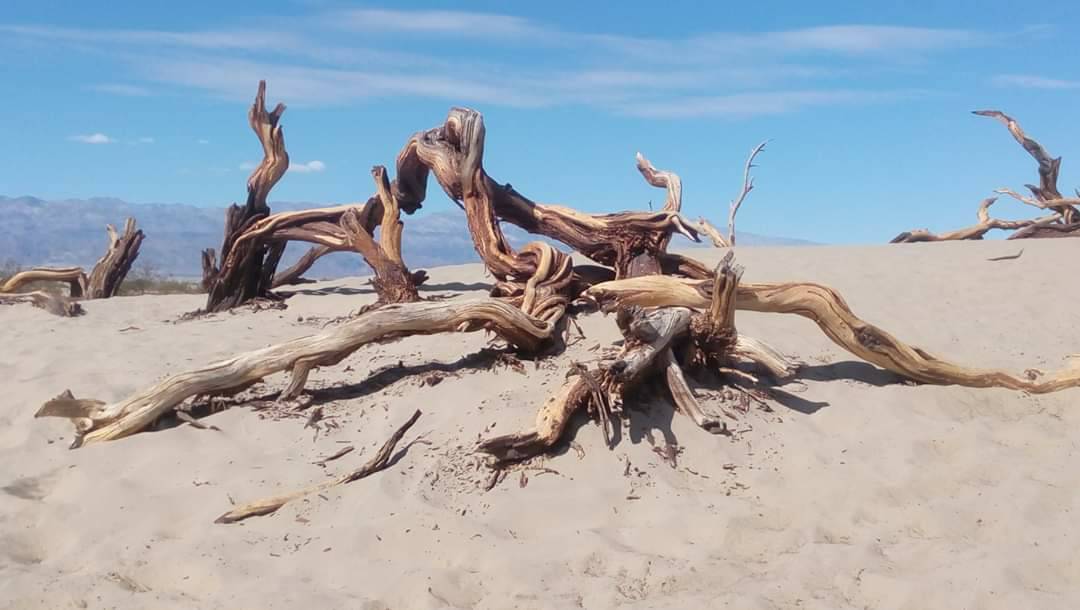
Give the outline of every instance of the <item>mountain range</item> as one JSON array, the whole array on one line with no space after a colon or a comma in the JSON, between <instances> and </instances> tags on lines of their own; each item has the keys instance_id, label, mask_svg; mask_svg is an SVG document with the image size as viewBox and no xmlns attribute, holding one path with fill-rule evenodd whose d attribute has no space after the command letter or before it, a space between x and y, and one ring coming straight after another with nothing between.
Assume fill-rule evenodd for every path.
<instances>
[{"instance_id":1,"label":"mountain range","mask_svg":"<svg viewBox=\"0 0 1080 610\"><path fill-rule=\"evenodd\" d=\"M197 277L201 275L200 250L209 247L220 248L225 208L180 204L132 203L113 198L46 200L28 196L0 198L0 265L39 266L91 266L105 251L106 241L105 224L121 226L127 217L134 217L146 235L136 267L175 277ZM411 268L420 268L474 262L478 259L467 230L465 215L457 210L420 213L404 219L406 224L403 255ZM314 278L327 278L364 273L366 266L360 257L350 253L335 253L322 258L308 275ZM740 245L809 245L813 242L739 232ZM511 245L518 247L537 238L512 225L504 224L503 228ZM319 207L326 204L286 202L270 202L271 210L282 211ZM307 244L290 244L282 261L282 268L290 264L307 249ZM677 236L675 245L693 245Z\"/></svg>"}]
</instances>

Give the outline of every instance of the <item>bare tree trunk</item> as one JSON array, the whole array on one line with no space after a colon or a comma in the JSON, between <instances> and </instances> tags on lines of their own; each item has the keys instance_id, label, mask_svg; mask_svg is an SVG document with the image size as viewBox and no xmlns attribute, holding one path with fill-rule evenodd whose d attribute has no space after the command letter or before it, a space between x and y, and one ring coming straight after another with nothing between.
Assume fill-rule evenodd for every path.
<instances>
[{"instance_id":1,"label":"bare tree trunk","mask_svg":"<svg viewBox=\"0 0 1080 610\"><path fill-rule=\"evenodd\" d=\"M110 298L116 294L138 256L140 247L144 237L143 231L136 229L136 224L134 218L127 218L123 235L117 235L116 231L112 225L108 225L109 245L107 252L95 265L89 277L87 297L91 299L104 298Z\"/></svg>"},{"instance_id":2,"label":"bare tree trunk","mask_svg":"<svg viewBox=\"0 0 1080 610\"><path fill-rule=\"evenodd\" d=\"M248 179L248 196L244 207L233 205L227 210L224 237L218 262L213 249L203 251L203 284L208 292L206 311L222 311L256 298L271 298L270 285L276 263L272 258L269 270L265 269L269 252L269 245L256 239L242 242L240 238L252 225L270 214L267 198L270 191L288 169L289 157L285 147L284 135L279 123L286 106L280 103L269 113L265 105L266 82L260 81L255 101L249 111L249 122L263 148L264 158Z\"/></svg>"}]
</instances>

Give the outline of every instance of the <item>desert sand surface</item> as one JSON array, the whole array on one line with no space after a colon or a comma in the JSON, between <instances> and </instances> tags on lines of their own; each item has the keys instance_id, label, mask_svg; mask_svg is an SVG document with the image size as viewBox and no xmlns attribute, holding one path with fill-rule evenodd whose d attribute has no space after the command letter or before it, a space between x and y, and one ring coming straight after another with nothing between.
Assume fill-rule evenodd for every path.
<instances>
[{"instance_id":1,"label":"desert sand surface","mask_svg":"<svg viewBox=\"0 0 1080 610\"><path fill-rule=\"evenodd\" d=\"M244 311L177 323L178 316L203 304L201 296L146 296L87 302L83 318L61 319L26 305L0 307L0 608L394 609L431 608L809 608L942 609L1080 607L1080 389L1035 397L1012 391L912 385L856 360L830 343L811 321L791 316L738 313L738 327L807 364L795 380L775 389L771 412L757 408L730 421L731 438L700 431L659 393L639 392L618 445L608 451L595 424L582 420L568 443L484 491L490 475L472 451L477 438L531 426L536 408L560 384L571 360L586 361L619 338L614 320L595 313L578 319L586 337L557 358L525 363L524 373L475 356L490 340L480 333L415 337L362 349L337 366L313 371L307 388L325 416L319 428L305 427L309 413L238 405L203 419L221 430L198 430L187 424L71 451L71 424L61 419L33 419L38 406L67 388L80 397L115 401L174 372L306 334L375 299L362 278L298 286L285 311ZM861 247L739 248L746 281L819 281L838 289L858 315L937 355L979 367L1056 369L1080 349L1078 247L1074 239L1022 243L999 241ZM232 505L299 488L361 465L417 407L424 413L400 446L409 448L392 467L372 477L288 504L275 514L225 526L213 521ZM479 264L434 269L422 295L466 300L483 294L488 280ZM270 396L288 381L276 374L246 395ZM715 411L723 404L714 387L699 388L702 406ZM356 450L324 466L313 463L349 445ZM691 255L715 263L723 252L696 248ZM678 447L675 467L661 454ZM987 261L1024 249L1018 259Z\"/></svg>"}]
</instances>

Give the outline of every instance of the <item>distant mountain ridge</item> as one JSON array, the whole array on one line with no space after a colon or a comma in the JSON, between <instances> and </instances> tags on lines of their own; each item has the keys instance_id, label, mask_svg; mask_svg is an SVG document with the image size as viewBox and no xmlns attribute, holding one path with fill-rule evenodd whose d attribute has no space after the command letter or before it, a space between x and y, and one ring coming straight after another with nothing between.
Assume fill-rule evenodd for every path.
<instances>
[{"instance_id":1,"label":"distant mountain ridge","mask_svg":"<svg viewBox=\"0 0 1080 610\"><path fill-rule=\"evenodd\" d=\"M208 247L219 248L223 231L224 207L196 207L188 204L132 203L113 198L70 199L49 201L27 196L11 197L0 196L0 264L12 263L24 266L91 266L105 252L105 224L121 225L126 217L134 217L146 235L136 267L148 266L163 274L184 277L201 276L200 251ZM474 262L478 259L468 233L464 213L453 211L421 213L407 218L403 254L410 267L419 268ZM367 271L361 257L348 253L334 253L319 261L308 275L325 278L359 274ZM812 245L809 241L764 236L741 232L739 236L741 245ZM504 224L503 228L511 245L518 247L537 238L511 225ZM270 202L271 210L282 211L320 207L326 204L283 202ZM283 267L290 264L307 249L307 244L290 244L282 262Z\"/></svg>"}]
</instances>

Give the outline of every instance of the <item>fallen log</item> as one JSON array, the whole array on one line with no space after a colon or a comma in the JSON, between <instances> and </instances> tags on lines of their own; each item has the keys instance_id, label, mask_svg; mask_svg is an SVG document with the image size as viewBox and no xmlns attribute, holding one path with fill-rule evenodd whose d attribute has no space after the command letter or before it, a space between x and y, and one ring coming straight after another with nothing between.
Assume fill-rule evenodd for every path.
<instances>
[{"instance_id":1,"label":"fallen log","mask_svg":"<svg viewBox=\"0 0 1080 610\"><path fill-rule=\"evenodd\" d=\"M343 324L312 335L246 353L191 371L172 375L159 383L119 402L108 404L95 400L60 397L45 403L36 413L35 417L56 416L70 419L76 428L75 447L96 442L121 438L144 430L160 417L194 396L224 394L246 387L275 372L292 371L293 378L285 394L294 394L302 388L309 372L315 367L333 365L365 345L377 341L411 335L490 330L514 346L534 352L553 337L554 325L526 315L519 309L495 298L470 302L422 302L390 305L370 311Z\"/></svg>"}]
</instances>

